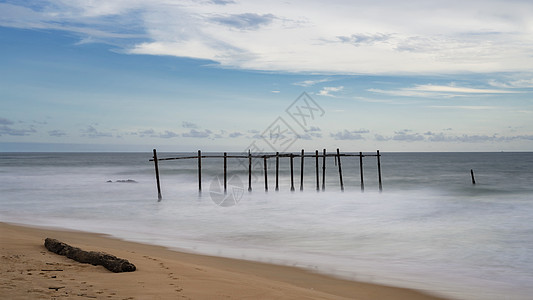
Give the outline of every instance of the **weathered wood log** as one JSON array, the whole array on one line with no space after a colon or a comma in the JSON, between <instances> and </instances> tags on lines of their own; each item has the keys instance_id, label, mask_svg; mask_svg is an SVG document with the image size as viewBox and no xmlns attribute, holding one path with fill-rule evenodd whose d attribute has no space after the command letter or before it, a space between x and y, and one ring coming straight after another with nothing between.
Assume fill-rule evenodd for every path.
<instances>
[{"instance_id":1,"label":"weathered wood log","mask_svg":"<svg viewBox=\"0 0 533 300\"><path fill-rule=\"evenodd\" d=\"M123 272L132 272L136 270L136 266L125 259L118 258L112 255L106 253L93 251L85 251L79 248L68 245L55 239L47 238L46 237L44 245L48 250L57 254L62 255L79 262L95 265L100 265L111 271L116 273Z\"/></svg>"}]
</instances>

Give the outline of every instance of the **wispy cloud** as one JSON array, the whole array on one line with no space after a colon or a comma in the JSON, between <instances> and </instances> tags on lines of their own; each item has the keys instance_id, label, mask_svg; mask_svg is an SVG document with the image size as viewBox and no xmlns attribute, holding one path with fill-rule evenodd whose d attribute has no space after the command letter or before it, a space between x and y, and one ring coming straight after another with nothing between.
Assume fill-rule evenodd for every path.
<instances>
[{"instance_id":1,"label":"wispy cloud","mask_svg":"<svg viewBox=\"0 0 533 300\"><path fill-rule=\"evenodd\" d=\"M521 88L533 88L533 78L522 78L524 79L512 80L505 82L500 81L495 79L489 80L489 84L492 86L500 88L508 89Z\"/></svg>"},{"instance_id":2,"label":"wispy cloud","mask_svg":"<svg viewBox=\"0 0 533 300\"><path fill-rule=\"evenodd\" d=\"M334 97L336 96L331 93L336 93L342 91L344 88L344 86L339 86L335 87L323 87L318 93L318 95L323 96Z\"/></svg>"},{"instance_id":3,"label":"wispy cloud","mask_svg":"<svg viewBox=\"0 0 533 300\"><path fill-rule=\"evenodd\" d=\"M518 140L533 141L533 135L500 135L495 133L491 135L479 134L462 134L454 135L441 132L436 133L430 131L423 133L414 132L410 130L397 131L393 136L385 136L377 134L373 137L378 141L387 141L412 142L433 142L442 143L449 142L476 143L499 142L509 142Z\"/></svg>"},{"instance_id":4,"label":"wispy cloud","mask_svg":"<svg viewBox=\"0 0 533 300\"><path fill-rule=\"evenodd\" d=\"M322 78L324 79L310 80L306 80L298 82L292 83L295 85L301 86L304 87L309 87L320 83L327 82L331 81L331 79L327 78Z\"/></svg>"},{"instance_id":5,"label":"wispy cloud","mask_svg":"<svg viewBox=\"0 0 533 300\"><path fill-rule=\"evenodd\" d=\"M0 118L0 125L10 125L14 124L14 122L8 119L1 117Z\"/></svg>"},{"instance_id":6,"label":"wispy cloud","mask_svg":"<svg viewBox=\"0 0 533 300\"><path fill-rule=\"evenodd\" d=\"M114 135L109 132L104 132L97 129L92 125L90 125L85 128L86 129L81 130L83 136L91 138L114 137L112 136Z\"/></svg>"},{"instance_id":7,"label":"wispy cloud","mask_svg":"<svg viewBox=\"0 0 533 300\"><path fill-rule=\"evenodd\" d=\"M482 106L484 105L476 106L463 106L452 105L448 106L428 106L432 108L445 109L451 109L470 110L490 110L501 109L501 107L493 106Z\"/></svg>"},{"instance_id":8,"label":"wispy cloud","mask_svg":"<svg viewBox=\"0 0 533 300\"><path fill-rule=\"evenodd\" d=\"M198 128L198 125L194 123L186 121L183 121L182 123L182 127L185 128L194 128L194 129Z\"/></svg>"},{"instance_id":9,"label":"wispy cloud","mask_svg":"<svg viewBox=\"0 0 533 300\"><path fill-rule=\"evenodd\" d=\"M461 97L474 94L510 94L519 93L515 91L500 89L472 88L453 85L438 85L427 84L423 85L414 85L416 86L390 90L376 89L372 88L366 90L375 93L397 96L412 97Z\"/></svg>"},{"instance_id":10,"label":"wispy cloud","mask_svg":"<svg viewBox=\"0 0 533 300\"><path fill-rule=\"evenodd\" d=\"M330 136L334 138L336 140L361 140L365 139L363 135L364 134L369 133L369 130L364 129L358 130L346 130L345 128L345 130L334 133L330 133Z\"/></svg>"},{"instance_id":11,"label":"wispy cloud","mask_svg":"<svg viewBox=\"0 0 533 300\"><path fill-rule=\"evenodd\" d=\"M438 3L408 6L396 1L389 1L386 5L376 2L355 2L334 0L327 6L302 0L290 1L274 0L267 3L219 0L203 1L183 1L178 4L164 0L142 1L45 1L40 6L27 1L0 3L0 25L7 27L62 30L74 33L79 36L82 43L103 42L122 47L123 52L156 55L169 55L211 60L225 67L259 70L353 74L370 73L434 73L530 71L533 60L531 54L530 29L526 25L532 17L533 3L526 1L486 0L481 11L476 3ZM342 25L333 27L331 19Z\"/></svg>"},{"instance_id":12,"label":"wispy cloud","mask_svg":"<svg viewBox=\"0 0 533 300\"><path fill-rule=\"evenodd\" d=\"M30 128L14 128L10 126L6 125L0 125L0 136L6 135L15 136L26 136L37 132L33 126L30 126Z\"/></svg>"},{"instance_id":13,"label":"wispy cloud","mask_svg":"<svg viewBox=\"0 0 533 300\"><path fill-rule=\"evenodd\" d=\"M240 137L244 135L243 133L239 132L233 132L229 134L229 137L232 138Z\"/></svg>"},{"instance_id":14,"label":"wispy cloud","mask_svg":"<svg viewBox=\"0 0 533 300\"><path fill-rule=\"evenodd\" d=\"M275 18L274 14L266 14L246 13L241 14L217 15L209 18L210 21L233 28L243 30L251 30L258 29L259 27L268 25L272 23Z\"/></svg>"},{"instance_id":15,"label":"wispy cloud","mask_svg":"<svg viewBox=\"0 0 533 300\"><path fill-rule=\"evenodd\" d=\"M47 132L49 136L58 137L66 136L68 134L62 130L52 130Z\"/></svg>"},{"instance_id":16,"label":"wispy cloud","mask_svg":"<svg viewBox=\"0 0 533 300\"><path fill-rule=\"evenodd\" d=\"M212 133L213 132L209 130L205 130L201 131L194 129L189 130L191 131L182 134L182 137L201 138L205 138L210 137L210 136Z\"/></svg>"},{"instance_id":17,"label":"wispy cloud","mask_svg":"<svg viewBox=\"0 0 533 300\"><path fill-rule=\"evenodd\" d=\"M498 89L487 89L473 88L454 86L450 85L448 86L438 85L434 85L428 84L430 85L418 85L411 89L416 91L431 92L439 92L452 93L475 94L500 94L517 93L513 91L509 91Z\"/></svg>"},{"instance_id":18,"label":"wispy cloud","mask_svg":"<svg viewBox=\"0 0 533 300\"><path fill-rule=\"evenodd\" d=\"M337 36L337 41L350 44L357 47L362 46L366 46L375 44L381 42L385 42L390 39L392 35L390 34L374 33L376 34L353 34L349 36Z\"/></svg>"},{"instance_id":19,"label":"wispy cloud","mask_svg":"<svg viewBox=\"0 0 533 300\"><path fill-rule=\"evenodd\" d=\"M181 136L177 133L172 131L166 130L164 131L166 132L159 134L159 136L158 137L167 139L171 138L175 138Z\"/></svg>"}]
</instances>

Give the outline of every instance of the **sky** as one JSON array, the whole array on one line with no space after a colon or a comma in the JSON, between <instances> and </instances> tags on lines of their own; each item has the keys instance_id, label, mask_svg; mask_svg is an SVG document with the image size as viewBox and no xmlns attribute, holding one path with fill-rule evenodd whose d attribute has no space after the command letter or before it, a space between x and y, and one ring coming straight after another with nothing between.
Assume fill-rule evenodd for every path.
<instances>
[{"instance_id":1,"label":"sky","mask_svg":"<svg viewBox=\"0 0 533 300\"><path fill-rule=\"evenodd\" d=\"M135 0L46 0L40 1L8 0L0 3L0 151L151 151L154 147L161 151L235 151L276 152L339 148L343 151L533 151L533 2L529 0L405 1L386 0L366 1L333 0L329 1Z\"/></svg>"}]
</instances>

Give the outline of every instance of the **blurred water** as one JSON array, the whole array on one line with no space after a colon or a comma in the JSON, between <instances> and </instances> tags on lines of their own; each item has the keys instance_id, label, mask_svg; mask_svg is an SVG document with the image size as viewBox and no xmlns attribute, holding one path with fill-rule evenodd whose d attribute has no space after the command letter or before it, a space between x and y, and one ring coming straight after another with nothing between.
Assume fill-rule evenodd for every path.
<instances>
[{"instance_id":1,"label":"blurred water","mask_svg":"<svg viewBox=\"0 0 533 300\"><path fill-rule=\"evenodd\" d=\"M269 192L264 191L263 161L254 161L253 192L247 193L247 160L228 159L228 173L239 176L244 191L236 206L220 207L210 197L214 187L218 187L217 177L222 175L222 159L202 159L203 193L198 193L197 160L160 161L163 200L158 203L151 153L2 153L0 157L0 217L2 221L45 226L53 226L105 233L125 239L161 245L188 251L298 266L351 279L390 284L427 290L458 299L529 299L533 291L533 225L530 221L533 214L533 153L382 153L384 193L378 193L376 160L373 156L364 158L365 192L359 190L359 157L342 159L345 192L340 192L338 170L331 157L327 160L325 193L315 191L315 158L305 158L304 192L299 192L299 157L294 160L295 192L290 193L289 158L280 159L280 192L274 192L274 161L269 162ZM475 170L477 185L471 185L470 168ZM173 157L176 153L162 153L159 157ZM130 179L136 182L119 182Z\"/></svg>"}]
</instances>

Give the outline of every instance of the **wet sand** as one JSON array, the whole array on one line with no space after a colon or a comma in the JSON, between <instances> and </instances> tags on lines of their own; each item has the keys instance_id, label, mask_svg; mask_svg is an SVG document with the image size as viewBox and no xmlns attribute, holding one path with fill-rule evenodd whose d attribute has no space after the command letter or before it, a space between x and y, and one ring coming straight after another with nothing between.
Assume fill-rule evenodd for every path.
<instances>
[{"instance_id":1,"label":"wet sand","mask_svg":"<svg viewBox=\"0 0 533 300\"><path fill-rule=\"evenodd\" d=\"M314 273L299 268L274 265L256 262L193 254L174 251L162 247L124 241L93 233L54 230L0 223L0 299L61 299L65 298L80 299L397 299L401 300L444 299L420 291L345 280ZM103 267L80 263L48 251L44 246L45 237L54 238L83 250L102 251L128 260L137 266L137 271L128 273L112 273Z\"/></svg>"}]
</instances>

